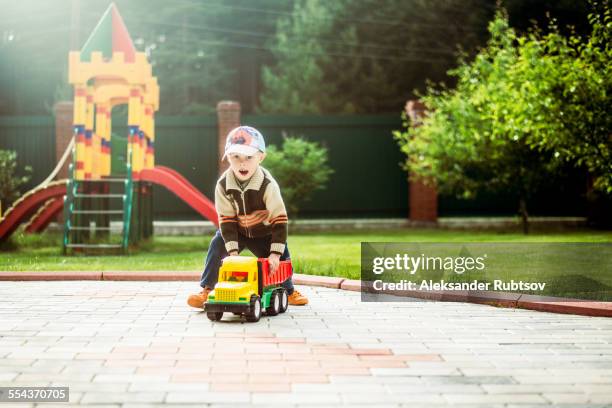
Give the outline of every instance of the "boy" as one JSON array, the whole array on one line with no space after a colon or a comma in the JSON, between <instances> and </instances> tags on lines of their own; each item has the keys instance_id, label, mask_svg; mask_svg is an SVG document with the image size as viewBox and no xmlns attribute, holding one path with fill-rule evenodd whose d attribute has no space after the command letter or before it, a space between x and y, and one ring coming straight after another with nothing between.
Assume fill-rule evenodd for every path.
<instances>
[{"instance_id":1,"label":"boy","mask_svg":"<svg viewBox=\"0 0 612 408\"><path fill-rule=\"evenodd\" d=\"M230 166L221 176L216 185L215 192L215 206L218 214L220 227L216 232L210 244L200 285L203 289L201 293L190 295L187 302L191 307L202 308L210 292L218 280L218 274L222 258L229 255L238 255L246 246L256 257L269 259L271 273L275 272L281 260L291 259L286 243L288 219L278 184L266 169L260 166L265 157L265 143L262 134L253 127L241 126L234 129L228 134L223 159L227 158ZM288 279L282 285L287 290L289 305L304 305L308 303L308 299L293 288L292 280Z\"/></svg>"}]
</instances>

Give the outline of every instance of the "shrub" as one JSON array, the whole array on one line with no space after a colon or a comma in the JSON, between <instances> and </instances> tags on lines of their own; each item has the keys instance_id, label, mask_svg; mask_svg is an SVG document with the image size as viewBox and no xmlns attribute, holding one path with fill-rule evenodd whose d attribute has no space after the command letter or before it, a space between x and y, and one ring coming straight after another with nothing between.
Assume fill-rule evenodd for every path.
<instances>
[{"instance_id":1,"label":"shrub","mask_svg":"<svg viewBox=\"0 0 612 408\"><path fill-rule=\"evenodd\" d=\"M327 164L328 158L327 148L298 137L285 137L281 149L272 145L268 147L266 159L263 166L269 169L280 185L284 202L290 217L295 218L302 204L310 199L314 191L324 189L327 182L333 171Z\"/></svg>"},{"instance_id":2,"label":"shrub","mask_svg":"<svg viewBox=\"0 0 612 408\"><path fill-rule=\"evenodd\" d=\"M14 174L17 167L17 155L15 151L4 150L0 150L0 202L2 206L3 212L20 196L19 188L30 180L31 166L26 166L25 169L26 175L20 177Z\"/></svg>"}]
</instances>

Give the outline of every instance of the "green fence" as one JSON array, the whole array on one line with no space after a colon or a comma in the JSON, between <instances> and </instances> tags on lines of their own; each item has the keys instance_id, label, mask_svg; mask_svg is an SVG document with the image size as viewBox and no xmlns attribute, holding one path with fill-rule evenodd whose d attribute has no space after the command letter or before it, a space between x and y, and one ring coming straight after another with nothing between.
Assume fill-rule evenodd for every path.
<instances>
[{"instance_id":1,"label":"green fence","mask_svg":"<svg viewBox=\"0 0 612 408\"><path fill-rule=\"evenodd\" d=\"M268 144L281 144L283 136L299 136L321 143L329 149L330 164L334 171L327 189L316 193L311 201L304 206L302 217L406 217L408 212L408 189L405 172L399 166L404 159L391 135L392 130L402 128L399 115L368 116L321 116L249 115L242 117L242 123L254 126L262 131ZM171 167L183 175L212 200L217 173L217 118L212 115L203 117L156 117L156 164ZM33 176L25 191L43 181L55 166L54 117L0 117L0 149L17 150L19 169L28 164L33 167ZM575 172L563 184L546 186L530 201L531 215L585 215L584 176ZM516 200L509 195L481 193L477 200L465 201L443 196L439 200L439 215L508 215L516 213ZM199 215L162 187L155 187L154 194L155 219L194 220L200 219ZM125 152L126 118L113 112L113 134L120 137L113 138L113 149ZM113 168L120 168L120 157Z\"/></svg>"},{"instance_id":2,"label":"green fence","mask_svg":"<svg viewBox=\"0 0 612 408\"><path fill-rule=\"evenodd\" d=\"M329 149L330 163L334 170L327 189L316 193L312 200L304 205L303 214L307 217L330 216L334 217L377 216L405 216L407 207L407 186L405 174L400 168L401 154L391 136L391 131L402 126L398 115L386 116L355 117L347 116L283 116L253 115L242 117L242 123L254 126L261 130L268 144L281 144L283 135L297 135L321 143ZM213 200L214 186L217 176L217 116L201 117L157 117L156 122L156 163L170 167L182 174L207 196ZM198 215L162 188L155 187L155 212L157 218L172 219L198 219ZM116 131L123 132L128 130L116 127Z\"/></svg>"},{"instance_id":3,"label":"green fence","mask_svg":"<svg viewBox=\"0 0 612 408\"><path fill-rule=\"evenodd\" d=\"M303 213L308 216L358 217L363 216L407 216L408 188L405 172L398 166L403 157L392 137L392 130L401 128L401 120L399 114L382 116L291 116L253 115L243 116L242 123L256 127L263 133L268 144L281 144L283 136L302 136L309 140L315 141L327 147L329 152L330 163L335 173L331 176L327 189L316 193L311 201L304 205Z\"/></svg>"},{"instance_id":4,"label":"green fence","mask_svg":"<svg viewBox=\"0 0 612 408\"><path fill-rule=\"evenodd\" d=\"M217 135L217 121L215 116L208 117L162 117L156 120L156 139L155 144L156 164L163 165L174 169L184 176L197 188L213 201L214 185L217 179L218 156ZM154 206L156 218L189 219L202 219L197 213L162 187L154 187Z\"/></svg>"},{"instance_id":5,"label":"green fence","mask_svg":"<svg viewBox=\"0 0 612 408\"><path fill-rule=\"evenodd\" d=\"M55 125L54 118L50 116L22 116L18 117L0 117L0 149L7 150L13 150L17 152L17 165L20 170L19 174L23 175L23 168L28 165L32 167L31 179L22 190L27 191L34 187L47 178L55 166Z\"/></svg>"}]
</instances>

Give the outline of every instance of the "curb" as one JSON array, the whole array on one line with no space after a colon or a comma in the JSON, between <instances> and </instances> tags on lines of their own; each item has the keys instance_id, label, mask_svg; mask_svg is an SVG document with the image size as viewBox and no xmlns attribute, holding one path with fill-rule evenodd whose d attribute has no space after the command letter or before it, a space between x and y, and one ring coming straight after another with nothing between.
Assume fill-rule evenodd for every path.
<instances>
[{"instance_id":1,"label":"curb","mask_svg":"<svg viewBox=\"0 0 612 408\"><path fill-rule=\"evenodd\" d=\"M483 304L500 307L532 310L546 312L601 317L612 317L612 302L584 301L584 300L521 294L517 293L485 291L409 291L380 291L383 293L429 300ZM80 280L135 281L199 281L201 273L197 271L178 271L174 272L162 271L63 271L59 272L47 271L34 271L20 272L0 271L0 281L57 281ZM294 274L293 280L296 285L315 286L361 292L361 281L335 277L298 274Z\"/></svg>"},{"instance_id":2,"label":"curb","mask_svg":"<svg viewBox=\"0 0 612 408\"><path fill-rule=\"evenodd\" d=\"M20 272L0 271L0 281L50 281L73 280L102 280L103 276L102 272L94 271L34 271Z\"/></svg>"},{"instance_id":3,"label":"curb","mask_svg":"<svg viewBox=\"0 0 612 408\"><path fill-rule=\"evenodd\" d=\"M318 286L337 289L341 289L341 285L346 279L344 278L332 277L312 275L294 274L293 279L294 284L310 286Z\"/></svg>"},{"instance_id":4,"label":"curb","mask_svg":"<svg viewBox=\"0 0 612 408\"><path fill-rule=\"evenodd\" d=\"M199 282L201 273L197 271L178 271L170 273L166 271L147 271L143 272L139 271L107 271L105 272L101 272L102 276L101 280L116 281L194 281Z\"/></svg>"},{"instance_id":5,"label":"curb","mask_svg":"<svg viewBox=\"0 0 612 408\"><path fill-rule=\"evenodd\" d=\"M547 297L532 295L522 295L518 301L517 307L520 308L548 312L585 315L589 316L608 317L612 317L612 302L606 302L584 301L576 299L567 299L551 297Z\"/></svg>"}]
</instances>

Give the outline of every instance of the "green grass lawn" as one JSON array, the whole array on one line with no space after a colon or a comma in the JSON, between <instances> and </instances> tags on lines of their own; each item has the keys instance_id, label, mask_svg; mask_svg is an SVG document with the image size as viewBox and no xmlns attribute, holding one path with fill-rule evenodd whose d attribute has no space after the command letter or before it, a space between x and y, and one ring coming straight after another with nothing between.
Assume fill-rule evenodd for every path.
<instances>
[{"instance_id":1,"label":"green grass lawn","mask_svg":"<svg viewBox=\"0 0 612 408\"><path fill-rule=\"evenodd\" d=\"M516 232L507 232L459 231L428 229L404 229L398 230L291 234L288 242L296 272L315 275L336 276L359 279L360 275L360 242L612 242L612 231L577 230L546 232L535 232L527 236ZM107 256L61 256L61 234L47 233L36 235L28 235L16 233L0 253L0 271L41 271L94 270L98 271L127 270L203 270L205 255L211 237L197 236L178 237L160 236L147 243L143 244L139 250L128 256L111 255Z\"/></svg>"}]
</instances>

